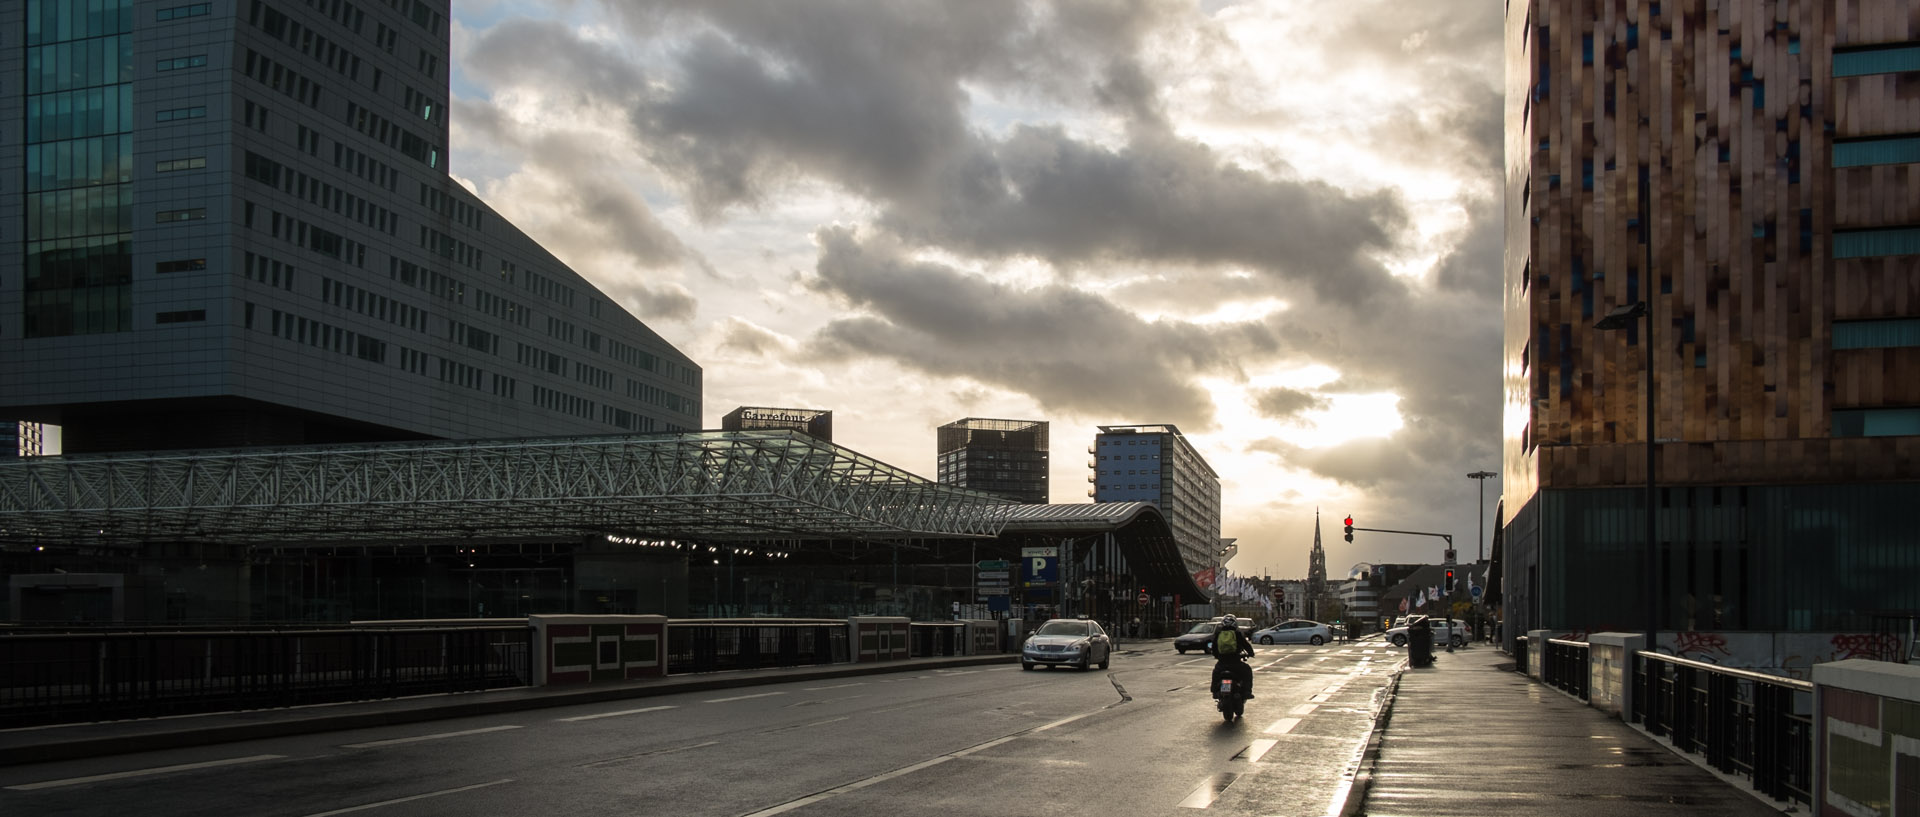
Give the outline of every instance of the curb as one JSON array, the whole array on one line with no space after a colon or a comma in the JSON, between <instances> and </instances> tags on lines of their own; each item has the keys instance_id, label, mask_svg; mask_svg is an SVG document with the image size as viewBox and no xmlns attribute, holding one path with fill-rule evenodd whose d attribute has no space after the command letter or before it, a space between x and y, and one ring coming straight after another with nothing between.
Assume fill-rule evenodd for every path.
<instances>
[{"instance_id":1,"label":"curb","mask_svg":"<svg viewBox=\"0 0 1920 817\"><path fill-rule=\"evenodd\" d=\"M711 691L789 682L1018 662L1018 653L942 658L936 665L908 661L785 669L777 672L748 671L663 679L636 683L527 694L527 688L316 705L307 707L191 715L177 718L39 727L0 733L0 766L69 760L446 719L694 692ZM116 725L126 728L119 734L66 737L47 734L63 728L93 728L110 733ZM195 718L269 717L268 721L191 724ZM460 699L504 692L511 696L474 700ZM167 720L179 721L180 728L157 726ZM290 715L303 708L313 712ZM16 736L28 738L22 741L8 740ZM359 711L322 711L349 708ZM44 735L48 740L31 740Z\"/></svg>"},{"instance_id":2,"label":"curb","mask_svg":"<svg viewBox=\"0 0 1920 817\"><path fill-rule=\"evenodd\" d=\"M1329 811L1329 816L1352 817L1361 814L1378 761L1385 730L1390 720L1399 682L1406 671L1405 662L1393 674L1392 680L1383 690L1383 701L1357 762L1354 777L1346 793L1344 801Z\"/></svg>"}]
</instances>

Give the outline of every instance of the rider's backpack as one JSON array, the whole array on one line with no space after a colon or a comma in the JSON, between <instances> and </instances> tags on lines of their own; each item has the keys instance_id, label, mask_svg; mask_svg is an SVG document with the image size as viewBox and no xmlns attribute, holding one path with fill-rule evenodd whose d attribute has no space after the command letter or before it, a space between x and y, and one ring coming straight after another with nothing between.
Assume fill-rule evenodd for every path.
<instances>
[{"instance_id":1,"label":"rider's backpack","mask_svg":"<svg viewBox=\"0 0 1920 817\"><path fill-rule=\"evenodd\" d=\"M1216 635L1215 654L1221 656L1235 655L1238 651L1237 639L1238 635L1235 627L1221 626Z\"/></svg>"}]
</instances>

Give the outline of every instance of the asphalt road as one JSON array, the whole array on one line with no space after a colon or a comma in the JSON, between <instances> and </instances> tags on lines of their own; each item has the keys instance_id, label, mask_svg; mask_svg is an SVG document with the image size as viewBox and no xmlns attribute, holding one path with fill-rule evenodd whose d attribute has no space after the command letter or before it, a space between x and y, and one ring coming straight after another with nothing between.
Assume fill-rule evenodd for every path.
<instances>
[{"instance_id":1,"label":"asphalt road","mask_svg":"<svg viewBox=\"0 0 1920 817\"><path fill-rule=\"evenodd\" d=\"M1194 813L1324 815L1342 803L1382 689L1405 653L1379 645L1259 648L1256 693L1241 724L1223 724L1206 692L1211 658L1177 655L1161 641L1152 653L1120 652L1108 671L1022 670L1013 665L782 684L75 761L0 768L0 815L286 815L293 817L432 815L898 815L905 809L940 815L1097 814L1109 817Z\"/></svg>"}]
</instances>

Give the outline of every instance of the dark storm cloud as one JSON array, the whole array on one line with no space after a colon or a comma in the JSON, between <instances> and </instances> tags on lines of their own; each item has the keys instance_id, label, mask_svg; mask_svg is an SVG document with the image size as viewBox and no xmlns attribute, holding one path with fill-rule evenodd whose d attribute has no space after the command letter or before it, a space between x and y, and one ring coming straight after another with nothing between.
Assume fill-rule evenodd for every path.
<instances>
[{"instance_id":1,"label":"dark storm cloud","mask_svg":"<svg viewBox=\"0 0 1920 817\"><path fill-rule=\"evenodd\" d=\"M1022 127L997 148L992 160L966 169L992 178L948 186L956 192L928 210L919 202L901 202L887 213L882 223L910 238L990 257L1033 254L1063 265L1118 260L1238 265L1310 290L1321 300L1353 306L1377 297L1397 297L1404 289L1373 257L1395 246L1395 234L1406 227L1406 213L1387 193L1357 196L1319 181L1271 179L1230 164L1205 146L1142 129L1123 149L1109 149L1072 139L1056 128Z\"/></svg>"},{"instance_id":2,"label":"dark storm cloud","mask_svg":"<svg viewBox=\"0 0 1920 817\"><path fill-rule=\"evenodd\" d=\"M1203 430L1213 425L1211 398L1194 380L1207 375L1238 377L1242 357L1269 358L1281 352L1276 335L1255 324L1230 324L1211 327L1148 321L1097 296L1061 285L1023 291L939 265L913 261L882 239L862 244L848 228L820 230L821 257L811 285L860 311L830 322L812 339L809 355L890 359L907 368L938 376L963 377L1031 395L1044 407L1092 416L1146 416Z\"/></svg>"},{"instance_id":3,"label":"dark storm cloud","mask_svg":"<svg viewBox=\"0 0 1920 817\"><path fill-rule=\"evenodd\" d=\"M1323 397L1308 392L1282 387L1258 391L1254 395L1254 403L1263 415L1276 419L1289 420L1298 419L1298 415L1311 410L1324 410L1331 405L1330 401Z\"/></svg>"}]
</instances>

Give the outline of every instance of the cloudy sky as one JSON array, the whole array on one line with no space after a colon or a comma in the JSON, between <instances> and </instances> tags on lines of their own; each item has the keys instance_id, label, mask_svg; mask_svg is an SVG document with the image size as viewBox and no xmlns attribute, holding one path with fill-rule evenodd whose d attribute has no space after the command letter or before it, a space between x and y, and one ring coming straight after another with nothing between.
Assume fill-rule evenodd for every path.
<instances>
[{"instance_id":1,"label":"cloudy sky","mask_svg":"<svg viewBox=\"0 0 1920 817\"><path fill-rule=\"evenodd\" d=\"M1351 512L1361 526L1450 532L1473 559L1477 488L1466 472L1499 468L1501 4L1475 0L1057 0L548 0L455 0L452 172L485 200L704 366L706 425L738 405L833 409L837 442L925 476L933 474L935 427L968 416L1051 421L1053 502L1089 502L1085 449L1099 424L1176 423L1223 477L1223 535L1239 538L1238 572L1304 577L1316 506L1323 512L1330 574L1360 562L1438 561L1440 540L1366 533L1343 543L1337 520ZM1488 526L1498 483L1486 486Z\"/></svg>"}]
</instances>

